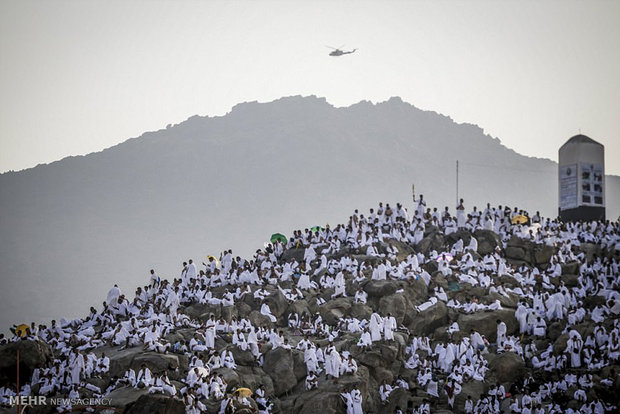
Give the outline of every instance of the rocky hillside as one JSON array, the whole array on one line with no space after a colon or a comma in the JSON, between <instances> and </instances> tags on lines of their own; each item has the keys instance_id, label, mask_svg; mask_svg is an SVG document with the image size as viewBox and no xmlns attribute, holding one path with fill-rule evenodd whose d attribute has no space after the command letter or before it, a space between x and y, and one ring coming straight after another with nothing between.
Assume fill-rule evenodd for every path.
<instances>
[{"instance_id":1,"label":"rocky hillside","mask_svg":"<svg viewBox=\"0 0 620 414\"><path fill-rule=\"evenodd\" d=\"M36 369L40 378L53 367L74 367L72 349L77 348L88 359L101 362L107 355L109 366L99 374L82 373L74 391L82 398L105 398L124 413L182 413L191 409L188 394L204 405L197 412L219 412L223 398L210 393L207 399L187 384L197 361L209 368L209 381L221 378L228 394L243 386L255 392L262 383L265 399L254 393L242 403L232 400L245 413L269 412L274 413L345 413L344 393L358 388L364 413L393 413L397 407L410 410L428 404L433 412L464 412L467 396L471 396L478 412L491 412L495 400L500 411L509 412L510 404L538 395L547 412L564 412L597 403L612 413L620 387L620 347L618 343L620 303L618 290L619 226L574 227L548 222L543 226L516 226L498 210L489 211L488 217L496 217L496 231L489 230L490 224L475 220L452 232L449 218L436 227L429 216L409 218L403 209L394 212L395 219L381 210L375 221L356 214L346 226L295 233L284 246L279 242L260 250L251 261L222 257L197 275L185 273L177 280L144 287L133 302L129 296L91 313L88 317L38 329L38 336L0 347L0 379L10 386L15 380L15 350L21 350L21 387L29 383ZM121 379L145 366L155 375L167 374L175 394L130 385ZM328 351L315 389L307 390L309 347ZM327 377L329 359L336 354L343 362L350 355L357 366L356 372ZM384 321L378 337L365 348L362 333L371 330L375 313ZM522 329L521 310L534 317L525 324L538 327L537 314L546 322L543 332ZM66 396L71 389L71 379L59 377L59 387L46 395ZM460 389L451 408L444 386L456 381ZM230 351L234 366L219 366L211 357ZM211 317L220 320L212 346L208 341ZM369 231L365 242L351 237L355 226ZM42 382L30 383L32 395L42 394ZM153 345L144 336L151 329L159 333ZM573 336L577 335L587 344L575 351ZM257 333L257 348L248 347L252 333ZM385 399L382 383L394 388ZM396 319L394 328L386 328L390 315ZM204 296L209 290L211 299L197 300L195 294ZM579 354L580 366L571 360L570 354ZM466 374L469 363L475 367L475 374ZM39 407L31 412L55 412ZM525 237L531 228L537 237ZM338 282L343 276L344 296ZM301 282L306 274L310 285ZM481 337L480 346L471 346Z\"/></svg>"}]
</instances>

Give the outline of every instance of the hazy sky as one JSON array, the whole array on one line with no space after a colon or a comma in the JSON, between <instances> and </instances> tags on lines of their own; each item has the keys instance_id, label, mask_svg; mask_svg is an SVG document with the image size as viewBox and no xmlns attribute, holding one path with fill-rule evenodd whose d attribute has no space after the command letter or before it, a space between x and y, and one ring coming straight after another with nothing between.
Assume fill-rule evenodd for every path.
<instances>
[{"instance_id":1,"label":"hazy sky","mask_svg":"<svg viewBox=\"0 0 620 414\"><path fill-rule=\"evenodd\" d=\"M98 151L149 130L156 130L194 115L224 115L236 103L253 100L264 101L297 94L324 96L335 106L345 106L362 100L381 101L396 95L418 107L446 114L459 122L474 123L520 153L557 160L557 148L571 136L581 132L606 145L606 173L620 174L620 1L282 1L0 1L0 171L18 170L72 155ZM360 49L356 54L333 58L325 45L341 46Z\"/></svg>"}]
</instances>

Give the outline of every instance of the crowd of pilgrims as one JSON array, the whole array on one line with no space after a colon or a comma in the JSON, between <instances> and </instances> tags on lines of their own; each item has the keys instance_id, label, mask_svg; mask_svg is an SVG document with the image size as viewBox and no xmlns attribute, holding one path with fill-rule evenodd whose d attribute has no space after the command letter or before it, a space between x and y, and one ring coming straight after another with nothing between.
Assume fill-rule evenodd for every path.
<instances>
[{"instance_id":1,"label":"crowd of pilgrims","mask_svg":"<svg viewBox=\"0 0 620 414\"><path fill-rule=\"evenodd\" d=\"M290 302L312 295L324 303L317 293L333 288L332 298L347 297L346 281L423 279L432 294L426 302L417 305L416 311L428 310L440 301L462 313L501 310L500 302L480 303L474 297L461 304L433 282L433 277L421 265L435 260L442 275L507 296L514 294L520 298L515 314L519 324L520 336L506 336L506 323L497 320L497 342L491 343L475 329L458 341L437 341L430 337L409 335L403 367L418 372L409 382L400 376L392 383L383 380L378 390L382 403L388 403L395 388L416 389L428 398L414 407L397 407L395 412L428 413L441 400L451 408L466 382L484 381L488 368L485 353L517 352L530 369L525 379L506 388L499 383L475 400L467 395L464 408L465 413L499 413L502 401L509 399L509 412L526 414L557 413L602 413L616 410L610 403L591 398L589 391L594 385L592 372L617 363L620 355L618 256L601 256L589 261L577 247L584 242L597 244L605 251L620 251L620 224L611 222L565 223L533 214L526 224L512 224L512 218L528 212L500 207L466 212L461 199L454 216L446 207L444 211L429 208L421 195L411 215L403 205L381 204L366 215L355 211L346 224L314 231L296 231L286 244L278 241L256 252L251 260L234 257L231 250L223 252L218 260L211 256L200 270L192 260L184 263L180 276L172 281L163 280L151 269L150 284L138 288L130 301L115 284L99 312L94 308L83 319L52 321L50 325L31 325L25 338L0 338L0 342L40 339L53 347L55 358L48 366L35 370L19 394L28 395L36 384L38 395L63 395L77 399L86 389L92 396L106 396L119 387L140 387L183 400L188 414L206 412L205 400L221 401L220 413L231 412L233 403L249 404L247 398L233 395L217 368L237 369L233 354L229 349L215 350L216 336L231 335L233 345L251 352L260 366L263 362L261 346L268 342L275 348L296 349L303 353L307 369L305 389L317 388L321 382L357 373L358 363L347 350L337 350L334 341L344 332L359 334L358 347L371 349L377 341L394 341L395 331L407 332L393 316L376 309L368 321L345 317L332 327L317 314L286 314L288 329L277 329L277 320L264 299L270 295L267 285L275 285ZM447 235L463 228L472 232L481 229L496 231L505 243L513 236L558 247L547 269L511 265L504 259L501 246L493 253L476 259L477 241L473 236L466 246L461 238L444 252L410 254L405 260L396 260L397 249L389 246L380 254L378 244L393 239L413 245L419 243L430 225ZM105 353L96 356L93 350L103 346L138 347L160 353L184 353L190 358L189 367L181 387L175 386L166 372L151 372L146 365L112 379L106 390L84 381L91 377L105 376L111 363ZM196 320L183 313L183 308L193 303L232 306L249 294L263 303L259 311L272 322L256 327L246 318ZM566 321L565 333L569 335L566 352L554 353L552 341L546 349L537 349L533 339L545 338L547 326L555 321ZM362 392L355 385L341 390L346 413L363 413ZM577 286L567 288L561 280L562 263L580 262ZM270 413L272 398L262 386L252 391L261 413ZM193 328L196 335L189 341L168 342L163 338L180 328ZM330 256L346 247L376 258L373 265L346 254L337 259ZM305 248L303 261L281 260L286 248ZM584 337L572 327L587 320L596 325L592 334ZM538 370L559 373L554 381L539 382L531 374ZM6 406L9 396L15 395L14 383L0 387L0 402ZM583 299L589 296L603 296L603 303L591 310L583 307ZM610 388L620 380L614 370L597 384ZM360 286L353 301L366 304L368 294ZM499 282L501 276L513 277L518 283L508 287ZM211 288L227 285L224 295L214 295ZM447 328L450 335L460 330L456 321ZM567 400L579 401L578 409L566 408ZM294 282L289 290L279 286L284 280ZM318 340L329 343L321 348Z\"/></svg>"}]
</instances>

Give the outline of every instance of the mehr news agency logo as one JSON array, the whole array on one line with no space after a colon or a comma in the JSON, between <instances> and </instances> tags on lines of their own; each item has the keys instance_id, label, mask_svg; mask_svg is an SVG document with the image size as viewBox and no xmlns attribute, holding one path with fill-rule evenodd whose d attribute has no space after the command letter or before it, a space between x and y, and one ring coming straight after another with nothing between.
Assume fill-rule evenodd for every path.
<instances>
[{"instance_id":1,"label":"mehr news agency logo","mask_svg":"<svg viewBox=\"0 0 620 414\"><path fill-rule=\"evenodd\" d=\"M109 398L49 398L45 396L9 396L9 405L13 407L18 406L23 408L22 413L27 407L42 406L53 406L64 407L71 406L75 408L78 407L104 408L116 411L115 407L111 407L112 400Z\"/></svg>"}]
</instances>

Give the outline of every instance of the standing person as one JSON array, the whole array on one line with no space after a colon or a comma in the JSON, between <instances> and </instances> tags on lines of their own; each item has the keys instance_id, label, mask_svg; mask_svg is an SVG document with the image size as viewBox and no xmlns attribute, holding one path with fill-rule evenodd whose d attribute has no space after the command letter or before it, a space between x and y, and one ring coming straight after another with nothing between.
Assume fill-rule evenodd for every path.
<instances>
[{"instance_id":1,"label":"standing person","mask_svg":"<svg viewBox=\"0 0 620 414\"><path fill-rule=\"evenodd\" d=\"M465 228L466 220L465 208L463 203L463 199L460 199L459 203L456 208L457 212L457 225L459 229Z\"/></svg>"},{"instance_id":2,"label":"standing person","mask_svg":"<svg viewBox=\"0 0 620 414\"><path fill-rule=\"evenodd\" d=\"M383 326L384 338L386 341L390 340L394 340L394 331L397 327L397 323L395 317L391 316L391 315L389 312L383 322Z\"/></svg>"},{"instance_id":3,"label":"standing person","mask_svg":"<svg viewBox=\"0 0 620 414\"><path fill-rule=\"evenodd\" d=\"M160 277L155 273L154 269L151 269L150 272L150 286L153 287L157 287L160 283Z\"/></svg>"},{"instance_id":4,"label":"standing person","mask_svg":"<svg viewBox=\"0 0 620 414\"><path fill-rule=\"evenodd\" d=\"M85 368L85 364L84 357L78 350L79 349L74 348L70 357L70 361L69 365L71 370L71 380L72 384L80 384L80 377Z\"/></svg>"},{"instance_id":5,"label":"standing person","mask_svg":"<svg viewBox=\"0 0 620 414\"><path fill-rule=\"evenodd\" d=\"M353 414L363 414L362 405L362 395L357 385L355 385L351 391L350 393L351 397L352 405L353 410L352 411Z\"/></svg>"},{"instance_id":6,"label":"standing person","mask_svg":"<svg viewBox=\"0 0 620 414\"><path fill-rule=\"evenodd\" d=\"M498 319L496 322L497 322L497 345L498 351L503 348L504 343L506 340L506 336L507 328L505 323Z\"/></svg>"}]
</instances>

